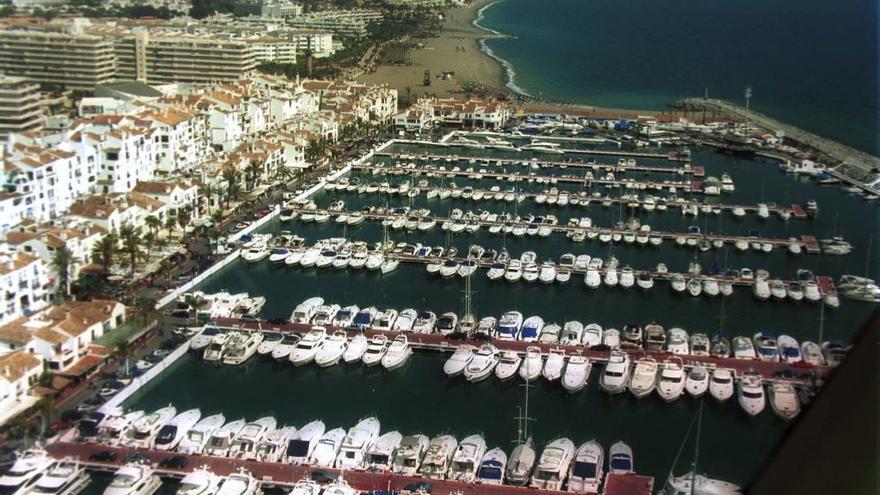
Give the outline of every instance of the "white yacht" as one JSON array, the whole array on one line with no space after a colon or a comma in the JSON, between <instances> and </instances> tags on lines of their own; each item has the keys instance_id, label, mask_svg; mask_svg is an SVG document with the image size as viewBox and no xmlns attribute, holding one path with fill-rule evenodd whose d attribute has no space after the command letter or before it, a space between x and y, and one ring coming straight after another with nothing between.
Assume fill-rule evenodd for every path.
<instances>
[{"instance_id":1,"label":"white yacht","mask_svg":"<svg viewBox=\"0 0 880 495\"><path fill-rule=\"evenodd\" d=\"M500 340L518 340L521 328L523 324L523 317L522 313L515 311L510 311L503 314L500 319L496 331L496 337Z\"/></svg>"},{"instance_id":2,"label":"white yacht","mask_svg":"<svg viewBox=\"0 0 880 495\"><path fill-rule=\"evenodd\" d=\"M507 454L501 449L496 447L486 452L481 459L476 475L476 481L483 484L492 485L499 485L503 484L504 474L508 459Z\"/></svg>"},{"instance_id":3,"label":"white yacht","mask_svg":"<svg viewBox=\"0 0 880 495\"><path fill-rule=\"evenodd\" d=\"M495 368L494 372L497 378L502 381L508 380L517 374L522 362L522 358L514 351L502 351L499 356L499 360Z\"/></svg>"},{"instance_id":4,"label":"white yacht","mask_svg":"<svg viewBox=\"0 0 880 495\"><path fill-rule=\"evenodd\" d=\"M543 368L543 359L541 349L535 346L531 346L526 349L525 356L519 369L519 376L526 381L531 381L535 379L540 375Z\"/></svg>"},{"instance_id":5,"label":"white yacht","mask_svg":"<svg viewBox=\"0 0 880 495\"><path fill-rule=\"evenodd\" d=\"M364 468L372 470L377 470L383 472L387 471L391 468L392 456L399 446L403 437L399 432L395 431L385 433L378 437L368 449Z\"/></svg>"},{"instance_id":6,"label":"white yacht","mask_svg":"<svg viewBox=\"0 0 880 495\"><path fill-rule=\"evenodd\" d=\"M621 351L612 351L599 380L600 388L607 393L614 395L624 392L629 384L631 371L631 365L629 355Z\"/></svg>"},{"instance_id":7,"label":"white yacht","mask_svg":"<svg viewBox=\"0 0 880 495\"><path fill-rule=\"evenodd\" d=\"M268 432L257 445L255 451L254 459L261 462L280 462L286 450L289 441L297 431L296 427L292 426L284 426Z\"/></svg>"},{"instance_id":8,"label":"white yacht","mask_svg":"<svg viewBox=\"0 0 880 495\"><path fill-rule=\"evenodd\" d=\"M768 398L772 409L779 417L785 420L793 420L800 412L800 402L796 391L793 385L787 382L773 382L768 388Z\"/></svg>"},{"instance_id":9,"label":"white yacht","mask_svg":"<svg viewBox=\"0 0 880 495\"><path fill-rule=\"evenodd\" d=\"M354 489L346 482L341 477L329 484L323 491L323 495L358 495L359 491Z\"/></svg>"},{"instance_id":10,"label":"white yacht","mask_svg":"<svg viewBox=\"0 0 880 495\"><path fill-rule=\"evenodd\" d=\"M686 391L691 397L698 398L702 396L708 389L710 379L707 369L701 365L691 367L688 371L685 386Z\"/></svg>"},{"instance_id":11,"label":"white yacht","mask_svg":"<svg viewBox=\"0 0 880 495\"><path fill-rule=\"evenodd\" d=\"M604 474L603 470L604 464L604 451L601 445L593 439L579 446L576 452L570 469L568 483L568 491L576 493L598 493Z\"/></svg>"},{"instance_id":12,"label":"white yacht","mask_svg":"<svg viewBox=\"0 0 880 495\"><path fill-rule=\"evenodd\" d=\"M520 332L519 339L525 342L533 342L539 339L545 324L543 319L539 316L531 316L525 320L522 324Z\"/></svg>"},{"instance_id":13,"label":"white yacht","mask_svg":"<svg viewBox=\"0 0 880 495\"><path fill-rule=\"evenodd\" d=\"M668 479L666 487L664 488L667 495L739 495L742 493L740 487L734 484L690 472L681 476L673 476Z\"/></svg>"},{"instance_id":14,"label":"white yacht","mask_svg":"<svg viewBox=\"0 0 880 495\"><path fill-rule=\"evenodd\" d=\"M393 331L408 332L413 330L413 326L418 316L416 309L408 308L399 313L393 325Z\"/></svg>"},{"instance_id":15,"label":"white yacht","mask_svg":"<svg viewBox=\"0 0 880 495\"><path fill-rule=\"evenodd\" d=\"M256 349L256 353L261 356L271 356L274 349L283 339L284 335L279 332L264 332L262 341Z\"/></svg>"},{"instance_id":16,"label":"white yacht","mask_svg":"<svg viewBox=\"0 0 880 495\"><path fill-rule=\"evenodd\" d=\"M801 344L801 350L802 360L805 362L815 366L825 366L825 361L821 346L811 341L803 341Z\"/></svg>"},{"instance_id":17,"label":"white yacht","mask_svg":"<svg viewBox=\"0 0 880 495\"><path fill-rule=\"evenodd\" d=\"M563 345L577 345L581 343L584 327L582 323L578 321L569 321L564 324L560 334L559 343Z\"/></svg>"},{"instance_id":18,"label":"white yacht","mask_svg":"<svg viewBox=\"0 0 880 495\"><path fill-rule=\"evenodd\" d=\"M345 328L351 325L360 308L355 305L352 305L341 308L332 319L331 324L333 326Z\"/></svg>"},{"instance_id":19,"label":"white yacht","mask_svg":"<svg viewBox=\"0 0 880 495\"><path fill-rule=\"evenodd\" d=\"M756 359L757 355L752 340L744 336L738 336L733 338L732 345L734 358L739 359Z\"/></svg>"},{"instance_id":20,"label":"white yacht","mask_svg":"<svg viewBox=\"0 0 880 495\"><path fill-rule=\"evenodd\" d=\"M731 369L719 368L712 371L708 387L709 392L712 397L720 402L725 402L733 396L734 390L734 374Z\"/></svg>"},{"instance_id":21,"label":"white yacht","mask_svg":"<svg viewBox=\"0 0 880 495\"><path fill-rule=\"evenodd\" d=\"M209 344L204 350L202 356L205 361L216 362L221 360L227 344L232 335L232 332L223 332L215 335Z\"/></svg>"},{"instance_id":22,"label":"white yacht","mask_svg":"<svg viewBox=\"0 0 880 495\"><path fill-rule=\"evenodd\" d=\"M532 476L529 486L533 488L548 490L561 490L564 483L574 456L575 451L575 447L572 441L567 438L559 438L549 443L540 455L534 474Z\"/></svg>"},{"instance_id":23,"label":"white yacht","mask_svg":"<svg viewBox=\"0 0 880 495\"><path fill-rule=\"evenodd\" d=\"M534 446L532 438L528 437L525 441L518 444L511 452L505 471L505 478L507 483L520 486L525 485L529 482L537 459L537 455Z\"/></svg>"},{"instance_id":24,"label":"white yacht","mask_svg":"<svg viewBox=\"0 0 880 495\"><path fill-rule=\"evenodd\" d=\"M215 495L219 488L222 478L205 467L198 468L184 476L179 485L175 495Z\"/></svg>"},{"instance_id":25,"label":"white yacht","mask_svg":"<svg viewBox=\"0 0 880 495\"><path fill-rule=\"evenodd\" d=\"M551 382L559 379L562 375L565 365L565 351L558 348L554 348L549 351L542 369L542 376L547 380Z\"/></svg>"},{"instance_id":26,"label":"white yacht","mask_svg":"<svg viewBox=\"0 0 880 495\"><path fill-rule=\"evenodd\" d=\"M260 483L248 472L243 467L237 471L229 475L222 481L219 489L215 495L258 495L260 493Z\"/></svg>"},{"instance_id":27,"label":"white yacht","mask_svg":"<svg viewBox=\"0 0 880 495\"><path fill-rule=\"evenodd\" d=\"M412 353L412 350L405 335L399 334L388 347L384 355L381 359L381 364L386 370L391 371L399 368L407 362Z\"/></svg>"},{"instance_id":28,"label":"white yacht","mask_svg":"<svg viewBox=\"0 0 880 495\"><path fill-rule=\"evenodd\" d=\"M155 438L153 444L153 448L157 450L174 450L184 438L187 432L194 427L201 417L201 411L196 408L182 412L162 426Z\"/></svg>"},{"instance_id":29,"label":"white yacht","mask_svg":"<svg viewBox=\"0 0 880 495\"><path fill-rule=\"evenodd\" d=\"M25 451L20 454L13 464L11 468L0 477L0 489L4 494L15 495L23 495L39 480L41 475L51 466L53 461L44 450L37 448L33 448Z\"/></svg>"},{"instance_id":30,"label":"white yacht","mask_svg":"<svg viewBox=\"0 0 880 495\"><path fill-rule=\"evenodd\" d=\"M374 417L370 417L362 420L354 427L350 429L343 442L339 453L333 466L338 469L356 469L361 468L364 462L367 451L379 435L380 423L378 419Z\"/></svg>"},{"instance_id":31,"label":"white yacht","mask_svg":"<svg viewBox=\"0 0 880 495\"><path fill-rule=\"evenodd\" d=\"M632 376L629 383L630 392L637 398L642 398L648 396L655 389L659 368L657 363L654 359L648 358L644 358L637 362L632 372Z\"/></svg>"},{"instance_id":32,"label":"white yacht","mask_svg":"<svg viewBox=\"0 0 880 495\"><path fill-rule=\"evenodd\" d=\"M312 319L320 306L324 304L324 299L320 297L313 297L306 300L296 307L292 313L291 320L293 323L308 324Z\"/></svg>"},{"instance_id":33,"label":"white yacht","mask_svg":"<svg viewBox=\"0 0 880 495\"><path fill-rule=\"evenodd\" d=\"M617 350L620 346L620 331L616 329L612 328L604 329L602 337L602 345L606 346L612 350Z\"/></svg>"},{"instance_id":34,"label":"white yacht","mask_svg":"<svg viewBox=\"0 0 880 495\"><path fill-rule=\"evenodd\" d=\"M36 481L27 493L27 495L75 495L79 493L90 483L91 479L85 468L79 462L72 459L65 458L52 464Z\"/></svg>"},{"instance_id":35,"label":"white yacht","mask_svg":"<svg viewBox=\"0 0 880 495\"><path fill-rule=\"evenodd\" d=\"M565 370L561 380L562 386L570 393L575 393L583 389L587 384L592 366L591 361L586 357L579 354L569 357L565 366Z\"/></svg>"},{"instance_id":36,"label":"white yacht","mask_svg":"<svg viewBox=\"0 0 880 495\"><path fill-rule=\"evenodd\" d=\"M286 462L296 464L304 464L310 459L319 441L325 433L325 426L323 422L319 420L315 420L305 425L301 428L292 436L288 442L286 454Z\"/></svg>"},{"instance_id":37,"label":"white yacht","mask_svg":"<svg viewBox=\"0 0 880 495\"><path fill-rule=\"evenodd\" d=\"M274 417L268 416L246 424L235 437L230 447L229 454L230 457L249 460L255 458L257 445L261 442L268 433L274 430L277 424L277 420Z\"/></svg>"},{"instance_id":38,"label":"white yacht","mask_svg":"<svg viewBox=\"0 0 880 495\"><path fill-rule=\"evenodd\" d=\"M468 365L474 357L475 347L471 345L461 345L456 348L454 353L450 356L444 364L444 374L448 377L452 378L462 374Z\"/></svg>"},{"instance_id":39,"label":"white yacht","mask_svg":"<svg viewBox=\"0 0 880 495\"><path fill-rule=\"evenodd\" d=\"M123 442L125 446L137 448L150 448L155 438L159 431L165 424L173 419L177 412L175 407L169 405L139 419L132 427L128 438Z\"/></svg>"},{"instance_id":40,"label":"white yacht","mask_svg":"<svg viewBox=\"0 0 880 495\"><path fill-rule=\"evenodd\" d=\"M202 450L207 455L222 457L226 456L229 452L232 442L235 437L246 424L245 419L238 419L227 423L213 432Z\"/></svg>"},{"instance_id":41,"label":"white yacht","mask_svg":"<svg viewBox=\"0 0 880 495\"><path fill-rule=\"evenodd\" d=\"M385 309L385 310L378 312L375 316L372 322L371 327L377 330L388 331L393 329L398 317L398 312L393 309Z\"/></svg>"},{"instance_id":42,"label":"white yacht","mask_svg":"<svg viewBox=\"0 0 880 495\"><path fill-rule=\"evenodd\" d=\"M222 360L223 364L234 365L242 364L254 355L263 339L263 334L260 332L232 332L223 353Z\"/></svg>"},{"instance_id":43,"label":"white yacht","mask_svg":"<svg viewBox=\"0 0 880 495\"><path fill-rule=\"evenodd\" d=\"M483 344L480 348L473 356L471 360L465 367L463 371L464 378L470 382L479 382L489 377L492 373L499 360L499 352L495 347L490 344Z\"/></svg>"},{"instance_id":44,"label":"white yacht","mask_svg":"<svg viewBox=\"0 0 880 495\"><path fill-rule=\"evenodd\" d=\"M426 310L418 313L412 325L412 331L416 333L424 333L428 334L433 332L437 322L437 317L435 313Z\"/></svg>"},{"instance_id":45,"label":"white yacht","mask_svg":"<svg viewBox=\"0 0 880 495\"><path fill-rule=\"evenodd\" d=\"M467 482L471 482L475 480L480 463L487 449L485 440L481 434L474 434L463 439L459 444L453 456L452 461L447 474L447 479Z\"/></svg>"},{"instance_id":46,"label":"white yacht","mask_svg":"<svg viewBox=\"0 0 880 495\"><path fill-rule=\"evenodd\" d=\"M161 481L159 476L155 475L152 467L146 464L131 462L122 466L115 472L112 480L104 491L104 495L151 495L156 492L161 485Z\"/></svg>"},{"instance_id":47,"label":"white yacht","mask_svg":"<svg viewBox=\"0 0 880 495\"><path fill-rule=\"evenodd\" d=\"M315 364L320 367L326 367L335 365L340 361L348 346L348 337L346 332L340 330L324 340L323 344L314 357Z\"/></svg>"},{"instance_id":48,"label":"white yacht","mask_svg":"<svg viewBox=\"0 0 880 495\"><path fill-rule=\"evenodd\" d=\"M142 410L137 410L122 414L117 414L103 420L98 427L98 441L107 445L115 446L125 439L129 433L135 422L142 418L146 413Z\"/></svg>"},{"instance_id":49,"label":"white yacht","mask_svg":"<svg viewBox=\"0 0 880 495\"><path fill-rule=\"evenodd\" d=\"M315 356L322 346L326 337L326 330L322 327L313 327L299 342L291 351L289 356L289 360L295 366L303 366L313 361Z\"/></svg>"},{"instance_id":50,"label":"white yacht","mask_svg":"<svg viewBox=\"0 0 880 495\"><path fill-rule=\"evenodd\" d=\"M368 347L369 342L365 335L362 334L358 334L352 338L347 347L342 355L342 361L345 363L353 363L361 360Z\"/></svg>"},{"instance_id":51,"label":"white yacht","mask_svg":"<svg viewBox=\"0 0 880 495\"><path fill-rule=\"evenodd\" d=\"M408 476L412 476L417 473L430 443L427 436L418 434L410 436L403 437L398 448L394 454L391 466L391 471L396 474Z\"/></svg>"},{"instance_id":52,"label":"white yacht","mask_svg":"<svg viewBox=\"0 0 880 495\"><path fill-rule=\"evenodd\" d=\"M741 407L751 416L755 416L760 413L764 409L766 402L764 390L760 375L747 372L743 374L738 387L738 400Z\"/></svg>"},{"instance_id":53,"label":"white yacht","mask_svg":"<svg viewBox=\"0 0 880 495\"><path fill-rule=\"evenodd\" d=\"M689 354L689 337L686 331L680 328L671 328L666 335L666 350L672 354L681 355L685 355Z\"/></svg>"},{"instance_id":54,"label":"white yacht","mask_svg":"<svg viewBox=\"0 0 880 495\"><path fill-rule=\"evenodd\" d=\"M420 473L427 478L440 479L444 479L450 463L458 445L457 439L450 435L443 435L436 438L432 439L427 449L420 468Z\"/></svg>"},{"instance_id":55,"label":"white yacht","mask_svg":"<svg viewBox=\"0 0 880 495\"><path fill-rule=\"evenodd\" d=\"M326 432L321 436L309 458L309 462L321 467L333 467L342 445L342 443L346 436L346 431L342 428L336 428Z\"/></svg>"},{"instance_id":56,"label":"white yacht","mask_svg":"<svg viewBox=\"0 0 880 495\"><path fill-rule=\"evenodd\" d=\"M312 325L319 326L328 326L332 324L334 319L341 308L340 304L331 304L329 305L322 305L318 307L311 321Z\"/></svg>"},{"instance_id":57,"label":"white yacht","mask_svg":"<svg viewBox=\"0 0 880 495\"><path fill-rule=\"evenodd\" d=\"M635 472L634 467L634 463L632 449L625 443L621 441L618 441L610 447L609 452L609 463L608 461L609 474L627 474Z\"/></svg>"},{"instance_id":58,"label":"white yacht","mask_svg":"<svg viewBox=\"0 0 880 495\"><path fill-rule=\"evenodd\" d=\"M686 376L681 360L670 360L663 364L657 377L656 389L661 398L668 403L674 401L683 396L686 382Z\"/></svg>"},{"instance_id":59,"label":"white yacht","mask_svg":"<svg viewBox=\"0 0 880 495\"><path fill-rule=\"evenodd\" d=\"M583 327L582 344L588 348L602 344L603 334L603 327L596 323L590 323Z\"/></svg>"},{"instance_id":60,"label":"white yacht","mask_svg":"<svg viewBox=\"0 0 880 495\"><path fill-rule=\"evenodd\" d=\"M288 360L290 354L301 339L301 337L294 333L285 333L279 343L278 342L272 351L271 357L276 360Z\"/></svg>"},{"instance_id":61,"label":"white yacht","mask_svg":"<svg viewBox=\"0 0 880 495\"><path fill-rule=\"evenodd\" d=\"M382 360L388 349L388 337L382 334L377 334L371 338L365 351L362 357L362 361L365 366L370 367L381 363Z\"/></svg>"}]
</instances>

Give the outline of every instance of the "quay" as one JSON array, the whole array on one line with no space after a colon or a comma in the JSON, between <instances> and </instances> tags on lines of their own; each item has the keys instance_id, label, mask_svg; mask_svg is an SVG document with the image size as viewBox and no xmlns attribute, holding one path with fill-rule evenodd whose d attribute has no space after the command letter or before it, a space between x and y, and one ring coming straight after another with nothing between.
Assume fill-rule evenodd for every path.
<instances>
[{"instance_id":1,"label":"quay","mask_svg":"<svg viewBox=\"0 0 880 495\"><path fill-rule=\"evenodd\" d=\"M480 172L464 170L457 171L449 170L440 170L429 167L411 168L396 166L389 167L381 166L358 165L351 167L355 170L371 171L380 170L386 173L396 173L400 175L410 175L417 176L421 174L433 173L439 175L467 177L478 174L484 177L515 182L532 181L541 181L551 183L558 182L578 184L587 187L596 184L612 186L637 187L641 189L652 189L656 190L671 189L694 193L704 193L703 183L699 181L640 181L632 179L609 179L584 177L573 175L540 175L532 173L526 174L490 172Z\"/></svg>"},{"instance_id":2,"label":"quay","mask_svg":"<svg viewBox=\"0 0 880 495\"><path fill-rule=\"evenodd\" d=\"M206 467L219 476L226 476L243 469L251 473L255 479L266 485L286 487L292 487L299 481L319 472L343 478L350 486L362 492L381 491L404 491L409 486L420 483L431 484L431 495L562 495L570 492L537 489L508 485L491 485L425 478L420 476L406 476L383 472L374 472L362 470L346 470L273 462L268 462L202 455L192 455L153 450L116 447L95 443L84 443L60 440L46 446L47 452L56 459L73 458L92 470L113 472L124 463L125 458L134 453L146 456L154 466L170 455L185 457L188 461L184 469L156 468L156 475L180 478L200 467ZM604 495L650 495L653 491L654 478L635 474L606 475ZM104 451L114 452L118 458L112 462L97 462L89 459L90 455Z\"/></svg>"},{"instance_id":3,"label":"quay","mask_svg":"<svg viewBox=\"0 0 880 495\"><path fill-rule=\"evenodd\" d=\"M770 382L782 380L800 384L809 384L813 376L825 377L832 368L801 363L793 364L782 362L774 362L758 360L747 360L709 356L677 355L665 351L649 352L639 349L627 349L620 347L631 356L633 362L646 357L654 358L658 363L674 358L681 358L684 367L688 369L694 366L703 366L710 370L724 368L731 369L737 377L741 377L744 372L758 373L764 382ZM545 356L552 349L564 349L567 356L580 354L587 357L593 362L606 363L610 356L610 350L595 350L582 345L569 345L494 339L490 342L500 351L513 351L524 355L528 347L539 347ZM440 334L428 334L405 332L408 342L414 349L437 352L452 353L461 345L472 345L478 347L486 342L475 338L453 339ZM273 324L263 321L248 321L230 318L218 318L217 322L218 326L235 330L264 331L268 330L306 334L313 325L295 323ZM389 342L402 332L379 330L367 328L362 331L368 338L378 334L387 335ZM324 326L328 333L344 330L351 338L362 330L329 326Z\"/></svg>"},{"instance_id":4,"label":"quay","mask_svg":"<svg viewBox=\"0 0 880 495\"><path fill-rule=\"evenodd\" d=\"M673 240L680 238L695 240L722 241L728 244L732 244L738 241L769 243L775 248L787 246L794 243L801 245L809 254L822 254L817 242L814 236L802 236L793 241L785 239L702 233L676 232L652 230L648 232L641 232L637 230L609 228L605 227L585 227L563 224L550 225L545 223L540 226L550 226L554 232L578 232L602 234L611 234L618 233L622 234L631 233L635 234L642 233L661 236L665 240ZM369 211L360 211L334 210L328 212L334 215L349 215L355 213L363 214L364 218L376 221L381 221L395 218L399 216L392 213ZM469 219L478 223L481 227L495 225L499 223L477 218ZM437 228L446 221L454 221L451 217L430 215L437 221ZM300 208L286 208L297 213L314 212L314 209ZM508 220L507 222L513 226L522 226L529 227L529 223ZM631 245L637 246L641 244L632 243Z\"/></svg>"},{"instance_id":5,"label":"quay","mask_svg":"<svg viewBox=\"0 0 880 495\"><path fill-rule=\"evenodd\" d=\"M609 172L623 172L630 171L648 173L665 173L681 175L689 174L698 177L702 177L706 174L704 168L700 166L671 167L617 164L576 161L559 161L531 159L527 160L503 159L466 155L421 154L416 157L422 161L437 161L441 160L466 161L475 164L493 165L498 167L509 166L530 166L534 164L544 168L556 167L563 168L602 170ZM380 152L375 156L388 157L396 160L409 155L400 153Z\"/></svg>"}]
</instances>

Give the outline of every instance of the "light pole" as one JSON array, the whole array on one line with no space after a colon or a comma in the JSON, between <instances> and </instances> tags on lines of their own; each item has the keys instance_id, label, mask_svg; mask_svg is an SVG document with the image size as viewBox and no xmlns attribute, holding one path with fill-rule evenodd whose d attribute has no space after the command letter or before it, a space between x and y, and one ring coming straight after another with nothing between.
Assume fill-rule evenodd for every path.
<instances>
[{"instance_id":1,"label":"light pole","mask_svg":"<svg viewBox=\"0 0 880 495\"><path fill-rule=\"evenodd\" d=\"M749 114L750 100L752 96L752 90L751 86L746 86L744 94L746 101L746 127L745 132L748 133L749 121Z\"/></svg>"}]
</instances>

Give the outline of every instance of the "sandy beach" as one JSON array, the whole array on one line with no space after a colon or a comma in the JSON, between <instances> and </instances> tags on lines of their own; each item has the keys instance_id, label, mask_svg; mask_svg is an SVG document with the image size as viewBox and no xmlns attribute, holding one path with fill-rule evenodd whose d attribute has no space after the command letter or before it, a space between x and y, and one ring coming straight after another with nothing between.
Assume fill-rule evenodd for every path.
<instances>
[{"instance_id":1,"label":"sandy beach","mask_svg":"<svg viewBox=\"0 0 880 495\"><path fill-rule=\"evenodd\" d=\"M427 96L445 97L450 96L462 96L461 84L467 82L477 82L486 87L502 91L505 82L503 70L497 62L480 51L478 40L482 37L493 34L472 25L478 10L494 0L476 0L467 6L451 9L447 11L440 37L420 41L425 44L423 48L414 48L409 51L410 65L381 65L375 72L363 75L356 79L361 82L377 84L387 84L397 89L401 98L405 100L408 89L413 101L418 97ZM443 80L436 78L436 74L447 71L455 71L455 78ZM430 86L423 86L424 70L430 70L432 75Z\"/></svg>"}]
</instances>

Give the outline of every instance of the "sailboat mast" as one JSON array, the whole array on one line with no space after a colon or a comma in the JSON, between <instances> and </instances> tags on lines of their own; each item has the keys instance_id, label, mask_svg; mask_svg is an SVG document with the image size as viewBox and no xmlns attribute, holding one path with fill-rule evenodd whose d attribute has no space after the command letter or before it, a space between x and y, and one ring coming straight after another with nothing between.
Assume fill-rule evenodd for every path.
<instances>
[{"instance_id":1,"label":"sailboat mast","mask_svg":"<svg viewBox=\"0 0 880 495\"><path fill-rule=\"evenodd\" d=\"M818 343L821 347L824 337L824 311L825 303L821 304L820 305L819 330Z\"/></svg>"},{"instance_id":2,"label":"sailboat mast","mask_svg":"<svg viewBox=\"0 0 880 495\"><path fill-rule=\"evenodd\" d=\"M702 413L703 407L703 401L701 398L697 420L697 427L695 447L695 452L693 464L692 482L690 488L690 494L694 495L696 483L697 475L698 463L699 449L701 434Z\"/></svg>"}]
</instances>

